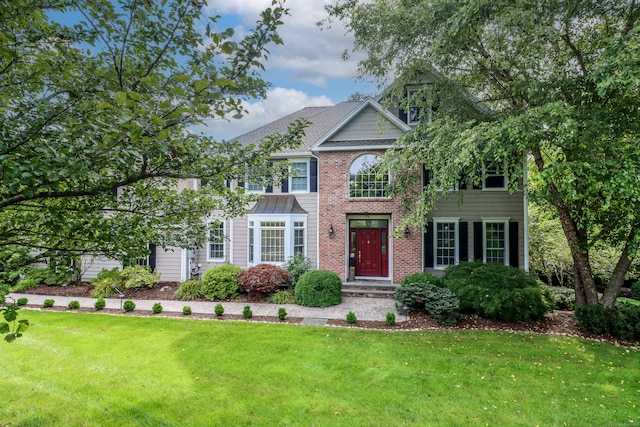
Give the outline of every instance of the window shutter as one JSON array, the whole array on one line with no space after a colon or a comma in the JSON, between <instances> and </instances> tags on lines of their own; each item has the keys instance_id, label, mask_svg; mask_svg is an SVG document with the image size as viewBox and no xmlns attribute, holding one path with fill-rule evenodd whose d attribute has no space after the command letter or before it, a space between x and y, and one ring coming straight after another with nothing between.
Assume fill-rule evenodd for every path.
<instances>
[{"instance_id":1,"label":"window shutter","mask_svg":"<svg viewBox=\"0 0 640 427\"><path fill-rule=\"evenodd\" d=\"M474 260L482 261L484 257L484 253L483 252L484 248L483 239L483 226L482 222L474 222L474 232L473 236L474 244Z\"/></svg>"},{"instance_id":2,"label":"window shutter","mask_svg":"<svg viewBox=\"0 0 640 427\"><path fill-rule=\"evenodd\" d=\"M515 267L519 267L519 249L518 226L518 222L509 222L509 265Z\"/></svg>"},{"instance_id":3,"label":"window shutter","mask_svg":"<svg viewBox=\"0 0 640 427\"><path fill-rule=\"evenodd\" d=\"M432 221L427 222L427 230L424 237L424 252L425 268L434 268L434 225Z\"/></svg>"},{"instance_id":4,"label":"window shutter","mask_svg":"<svg viewBox=\"0 0 640 427\"><path fill-rule=\"evenodd\" d=\"M245 187L245 183L242 181L238 181L238 187Z\"/></svg>"},{"instance_id":5,"label":"window shutter","mask_svg":"<svg viewBox=\"0 0 640 427\"><path fill-rule=\"evenodd\" d=\"M318 192L318 160L314 158L313 157L310 161L310 192Z\"/></svg>"},{"instance_id":6,"label":"window shutter","mask_svg":"<svg viewBox=\"0 0 640 427\"><path fill-rule=\"evenodd\" d=\"M200 187L203 187L207 185L208 184L208 180L202 179L200 181Z\"/></svg>"},{"instance_id":7,"label":"window shutter","mask_svg":"<svg viewBox=\"0 0 640 427\"><path fill-rule=\"evenodd\" d=\"M150 253L149 256L149 266L153 272L156 268L156 245L154 244L149 244Z\"/></svg>"},{"instance_id":8,"label":"window shutter","mask_svg":"<svg viewBox=\"0 0 640 427\"><path fill-rule=\"evenodd\" d=\"M464 262L468 261L469 256L468 253L468 222L459 222L459 261Z\"/></svg>"},{"instance_id":9,"label":"window shutter","mask_svg":"<svg viewBox=\"0 0 640 427\"><path fill-rule=\"evenodd\" d=\"M284 193L288 193L288 185L289 181L288 177L283 177L281 181L281 192Z\"/></svg>"},{"instance_id":10,"label":"window shutter","mask_svg":"<svg viewBox=\"0 0 640 427\"><path fill-rule=\"evenodd\" d=\"M115 186L111 188L111 192L112 196L117 197L118 195L118 187Z\"/></svg>"},{"instance_id":11,"label":"window shutter","mask_svg":"<svg viewBox=\"0 0 640 427\"><path fill-rule=\"evenodd\" d=\"M265 188L265 193L272 193L273 191L273 185L270 184L270 185Z\"/></svg>"},{"instance_id":12,"label":"window shutter","mask_svg":"<svg viewBox=\"0 0 640 427\"><path fill-rule=\"evenodd\" d=\"M423 187L425 187L429 185L431 177L431 173L424 165L423 168Z\"/></svg>"},{"instance_id":13,"label":"window shutter","mask_svg":"<svg viewBox=\"0 0 640 427\"><path fill-rule=\"evenodd\" d=\"M400 106L399 112L399 116L400 120L404 122L404 123L408 123L408 116L406 111L401 107Z\"/></svg>"}]
</instances>

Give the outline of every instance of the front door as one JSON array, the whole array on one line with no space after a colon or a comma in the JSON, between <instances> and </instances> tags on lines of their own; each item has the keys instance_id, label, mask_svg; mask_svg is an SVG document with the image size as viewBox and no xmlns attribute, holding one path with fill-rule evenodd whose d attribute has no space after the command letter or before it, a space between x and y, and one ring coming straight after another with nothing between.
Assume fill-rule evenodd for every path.
<instances>
[{"instance_id":1,"label":"front door","mask_svg":"<svg viewBox=\"0 0 640 427\"><path fill-rule=\"evenodd\" d=\"M388 277L388 237L387 228L370 228L366 227L358 228L353 227L351 230L351 245L350 250L355 256L356 276L384 277Z\"/></svg>"}]
</instances>

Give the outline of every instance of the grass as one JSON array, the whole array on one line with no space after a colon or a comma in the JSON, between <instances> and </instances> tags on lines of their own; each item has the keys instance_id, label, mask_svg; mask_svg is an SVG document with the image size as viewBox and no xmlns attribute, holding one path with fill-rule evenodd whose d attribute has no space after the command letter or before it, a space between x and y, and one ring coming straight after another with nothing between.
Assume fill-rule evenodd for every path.
<instances>
[{"instance_id":1,"label":"grass","mask_svg":"<svg viewBox=\"0 0 640 427\"><path fill-rule=\"evenodd\" d=\"M437 331L391 332L224 321L220 322L152 317L123 317L98 314L30 311L21 313L33 323L25 335L12 344L1 343L0 425L23 426L168 426L232 425L371 426L381 425L458 426L492 425L555 426L635 425L640 422L640 352L579 339L479 331Z\"/></svg>"},{"instance_id":2,"label":"grass","mask_svg":"<svg viewBox=\"0 0 640 427\"><path fill-rule=\"evenodd\" d=\"M629 304L640 306L640 300L631 299L629 298L619 297L617 300L617 301L622 302L631 303Z\"/></svg>"}]
</instances>

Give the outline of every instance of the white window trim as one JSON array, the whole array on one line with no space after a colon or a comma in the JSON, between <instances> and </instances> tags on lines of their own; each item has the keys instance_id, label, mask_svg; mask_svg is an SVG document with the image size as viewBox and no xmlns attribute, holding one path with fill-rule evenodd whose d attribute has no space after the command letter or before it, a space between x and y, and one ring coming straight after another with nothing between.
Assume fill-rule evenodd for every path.
<instances>
[{"instance_id":1,"label":"white window trim","mask_svg":"<svg viewBox=\"0 0 640 427\"><path fill-rule=\"evenodd\" d=\"M351 169L354 163L359 159L367 155L371 155L377 157L380 163L382 154L365 152L360 154L350 163L349 168L347 172L347 195L350 200L387 200L391 199L391 196L387 194L387 195L379 197L370 196L366 197L362 197L352 196L351 191ZM387 172L387 184L391 184L391 176L390 172Z\"/></svg>"},{"instance_id":2,"label":"white window trim","mask_svg":"<svg viewBox=\"0 0 640 427\"><path fill-rule=\"evenodd\" d=\"M250 190L249 187L250 183L252 183L251 181L247 179L245 182L245 192L248 194L266 194L266 187L263 185L261 185L262 189L260 190ZM256 184L257 185L258 184L254 183L252 184Z\"/></svg>"},{"instance_id":3,"label":"white window trim","mask_svg":"<svg viewBox=\"0 0 640 427\"><path fill-rule=\"evenodd\" d=\"M211 230L208 231L206 251L207 257L207 262L220 262L226 260L227 247L226 242L226 221L222 220L219 220L222 226L223 236L222 246L223 244L223 252L224 256L219 258L211 258L211 248L210 246L211 242ZM209 221L209 225L215 224L216 220Z\"/></svg>"},{"instance_id":4,"label":"white window trim","mask_svg":"<svg viewBox=\"0 0 640 427\"><path fill-rule=\"evenodd\" d=\"M293 163L305 163L306 165L307 176L306 177L306 190L293 190L293 180L294 176L289 176L288 181L288 193L310 193L310 159L289 159L292 165L290 166L293 172Z\"/></svg>"},{"instance_id":5,"label":"white window trim","mask_svg":"<svg viewBox=\"0 0 640 427\"><path fill-rule=\"evenodd\" d=\"M501 174L496 174L488 175L486 171L486 166L484 170L485 171L485 175L483 179L482 180L482 191L489 191L487 192L496 191L507 191L508 189L508 182L506 170L506 161L503 167L503 173ZM489 176L503 176L504 181L504 185L501 187L487 187L486 185L486 181Z\"/></svg>"},{"instance_id":6,"label":"white window trim","mask_svg":"<svg viewBox=\"0 0 640 427\"><path fill-rule=\"evenodd\" d=\"M487 263L487 249L486 245L487 241L486 236L486 227L487 223L500 223L504 224L504 265L509 266L510 264L509 254L510 250L509 243L509 226L510 218L482 218L483 228L482 232L483 258L483 262Z\"/></svg>"},{"instance_id":7,"label":"white window trim","mask_svg":"<svg viewBox=\"0 0 640 427\"><path fill-rule=\"evenodd\" d=\"M304 256L307 256L308 250L308 215L304 214L291 214L287 215L279 214L260 214L256 215L248 215L247 228L247 236L249 228L253 228L254 234L253 248L254 252L253 257L253 262L249 262L250 257L249 250L249 241L247 237L247 265L252 266L264 263L280 266L284 264L288 259L294 255L295 222L302 222L304 226L305 239L304 244ZM262 261L262 256L261 252L262 244L261 222L275 222L285 222L285 239L284 246L285 250L283 262L266 262ZM249 225L253 222L253 227Z\"/></svg>"},{"instance_id":8,"label":"white window trim","mask_svg":"<svg viewBox=\"0 0 640 427\"><path fill-rule=\"evenodd\" d=\"M454 245L455 243L454 260L454 265L457 265L459 262L459 252L460 248L459 241L459 234L460 230L459 223L460 217L441 217L439 218L433 218L433 260L434 270L443 270L450 266L448 265L439 265L437 262L437 224L442 223L455 223L454 238L455 238Z\"/></svg>"}]
</instances>

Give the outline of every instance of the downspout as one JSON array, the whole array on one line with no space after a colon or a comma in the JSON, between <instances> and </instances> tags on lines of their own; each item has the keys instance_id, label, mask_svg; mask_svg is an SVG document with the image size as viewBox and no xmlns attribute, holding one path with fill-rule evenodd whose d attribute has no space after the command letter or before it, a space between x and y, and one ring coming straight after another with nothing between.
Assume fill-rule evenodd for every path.
<instances>
[{"instance_id":1,"label":"downspout","mask_svg":"<svg viewBox=\"0 0 640 427\"><path fill-rule=\"evenodd\" d=\"M527 195L528 189L528 181L527 164L526 155L525 157L523 167L523 209L524 219L523 223L524 227L523 237L524 237L523 241L524 249L523 247L524 262L523 267L526 272L529 272L529 239L528 216L528 199Z\"/></svg>"}]
</instances>

